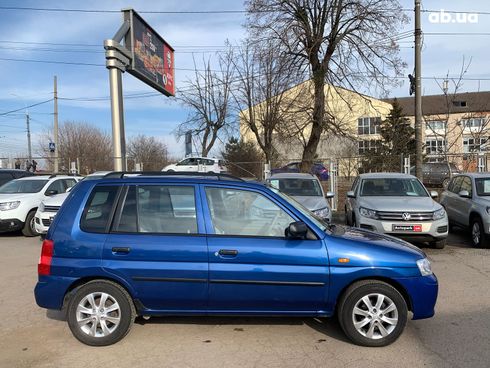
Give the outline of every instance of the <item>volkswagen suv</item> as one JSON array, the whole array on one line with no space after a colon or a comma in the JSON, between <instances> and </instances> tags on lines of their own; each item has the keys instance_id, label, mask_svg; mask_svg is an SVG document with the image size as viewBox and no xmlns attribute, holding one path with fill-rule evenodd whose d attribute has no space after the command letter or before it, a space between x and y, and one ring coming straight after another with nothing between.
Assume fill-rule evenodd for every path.
<instances>
[{"instance_id":1,"label":"volkswagen suv","mask_svg":"<svg viewBox=\"0 0 490 368\"><path fill-rule=\"evenodd\" d=\"M396 340L402 332L411 313L412 320L433 317L439 285L425 253L404 241L367 231L330 226L283 193L274 188L225 175L140 174L131 176L113 172L101 179L85 179L74 187L55 218L42 245L35 296L40 307L66 311L68 324L74 336L83 343L97 346L113 344L127 335L136 316L200 315L297 316L329 317L337 314L343 331L354 343L366 346L384 346Z\"/></svg>"}]
</instances>

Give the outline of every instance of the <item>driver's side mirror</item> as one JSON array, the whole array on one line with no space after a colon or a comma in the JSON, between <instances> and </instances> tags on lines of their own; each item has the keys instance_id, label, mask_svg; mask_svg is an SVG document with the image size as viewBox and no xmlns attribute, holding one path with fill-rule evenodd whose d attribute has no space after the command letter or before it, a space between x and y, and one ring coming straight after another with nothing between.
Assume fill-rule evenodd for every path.
<instances>
[{"instance_id":1,"label":"driver's side mirror","mask_svg":"<svg viewBox=\"0 0 490 368\"><path fill-rule=\"evenodd\" d=\"M468 191L466 190L461 190L458 194L460 197L465 198L471 198L471 197Z\"/></svg>"},{"instance_id":2,"label":"driver's side mirror","mask_svg":"<svg viewBox=\"0 0 490 368\"><path fill-rule=\"evenodd\" d=\"M329 199L334 197L336 195L332 192L327 192L325 195L326 198Z\"/></svg>"},{"instance_id":3,"label":"driver's side mirror","mask_svg":"<svg viewBox=\"0 0 490 368\"><path fill-rule=\"evenodd\" d=\"M46 191L45 195L48 196L52 196L58 194L58 191L56 190L50 190Z\"/></svg>"},{"instance_id":4,"label":"driver's side mirror","mask_svg":"<svg viewBox=\"0 0 490 368\"><path fill-rule=\"evenodd\" d=\"M286 230L286 236L287 238L296 239L303 239L306 237L308 229L307 225L304 222L300 221L296 221L298 222L293 222L289 224L288 228Z\"/></svg>"},{"instance_id":5,"label":"driver's side mirror","mask_svg":"<svg viewBox=\"0 0 490 368\"><path fill-rule=\"evenodd\" d=\"M437 198L438 196L438 192L436 191L430 191L430 194L431 198Z\"/></svg>"},{"instance_id":6,"label":"driver's side mirror","mask_svg":"<svg viewBox=\"0 0 490 368\"><path fill-rule=\"evenodd\" d=\"M355 198L355 194L354 191L348 191L346 195L347 195L348 198Z\"/></svg>"}]
</instances>

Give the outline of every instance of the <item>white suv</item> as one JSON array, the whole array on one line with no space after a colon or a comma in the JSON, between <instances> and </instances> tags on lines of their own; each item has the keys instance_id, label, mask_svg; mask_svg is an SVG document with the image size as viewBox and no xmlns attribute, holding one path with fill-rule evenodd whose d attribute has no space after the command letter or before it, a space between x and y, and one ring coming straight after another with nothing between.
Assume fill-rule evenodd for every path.
<instances>
[{"instance_id":1,"label":"white suv","mask_svg":"<svg viewBox=\"0 0 490 368\"><path fill-rule=\"evenodd\" d=\"M51 196L62 193L65 193L67 189L75 185L83 177L79 177L64 175L52 175L50 176L36 176L17 179L9 182L0 187L0 232L7 232L21 230L25 236L34 236L38 235L35 226L35 214L37 209L41 202Z\"/></svg>"},{"instance_id":2,"label":"white suv","mask_svg":"<svg viewBox=\"0 0 490 368\"><path fill-rule=\"evenodd\" d=\"M188 157L176 163L167 166L161 171L172 172L201 172L208 173L212 172L217 173L222 173L226 172L226 167L223 166L221 160L215 158L199 157Z\"/></svg>"}]
</instances>

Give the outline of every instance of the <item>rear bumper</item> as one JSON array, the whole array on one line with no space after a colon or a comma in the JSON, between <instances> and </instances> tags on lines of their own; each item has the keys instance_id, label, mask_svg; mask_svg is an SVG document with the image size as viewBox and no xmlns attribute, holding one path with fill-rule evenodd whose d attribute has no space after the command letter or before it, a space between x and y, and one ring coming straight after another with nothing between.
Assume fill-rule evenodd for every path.
<instances>
[{"instance_id":1,"label":"rear bumper","mask_svg":"<svg viewBox=\"0 0 490 368\"><path fill-rule=\"evenodd\" d=\"M428 276L424 276L409 278L398 278L394 280L402 285L409 295L412 312L414 320L429 318L433 316L435 312L435 307L438 294L438 281L436 275L432 275Z\"/></svg>"},{"instance_id":2,"label":"rear bumper","mask_svg":"<svg viewBox=\"0 0 490 368\"><path fill-rule=\"evenodd\" d=\"M8 232L21 230L23 228L24 224L23 222L17 219L3 219L1 220L0 221L0 232Z\"/></svg>"},{"instance_id":3,"label":"rear bumper","mask_svg":"<svg viewBox=\"0 0 490 368\"><path fill-rule=\"evenodd\" d=\"M41 276L35 287L34 292L35 298L37 305L43 308L60 310L63 306L64 297L71 284L76 281L76 278L63 277L57 276Z\"/></svg>"}]
</instances>

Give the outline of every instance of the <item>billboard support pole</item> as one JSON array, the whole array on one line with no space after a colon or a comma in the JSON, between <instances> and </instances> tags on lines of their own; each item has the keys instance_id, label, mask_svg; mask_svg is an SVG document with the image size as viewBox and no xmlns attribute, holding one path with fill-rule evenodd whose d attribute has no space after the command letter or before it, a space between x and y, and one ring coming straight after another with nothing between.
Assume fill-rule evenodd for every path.
<instances>
[{"instance_id":1,"label":"billboard support pole","mask_svg":"<svg viewBox=\"0 0 490 368\"><path fill-rule=\"evenodd\" d=\"M113 149L114 171L127 171L126 158L126 151L124 125L123 92L122 91L122 74L126 69L130 62L130 52L119 43L130 29L129 22L125 21L116 34L113 39L105 40L104 45L106 52L106 66L109 70L110 93L111 101L111 113L112 127Z\"/></svg>"}]
</instances>

